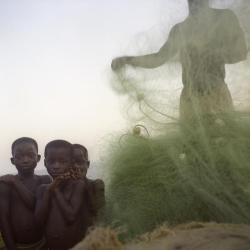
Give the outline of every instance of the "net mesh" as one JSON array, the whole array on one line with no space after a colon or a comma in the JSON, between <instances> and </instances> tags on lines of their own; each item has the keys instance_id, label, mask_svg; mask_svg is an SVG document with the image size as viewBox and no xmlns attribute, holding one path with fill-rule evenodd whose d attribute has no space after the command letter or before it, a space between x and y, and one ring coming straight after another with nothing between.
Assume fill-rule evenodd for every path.
<instances>
[{"instance_id":1,"label":"net mesh","mask_svg":"<svg viewBox=\"0 0 250 250\"><path fill-rule=\"evenodd\" d=\"M162 56L174 55L171 63L154 69L144 69L136 67L126 66L117 71L111 82L114 90L119 94L125 97L124 114L130 122L132 129L135 124L141 124L126 134L115 136L110 141L103 164L106 175L107 191L107 198L106 219L108 223L124 229L124 234L127 239L151 230L164 223L172 225L194 221L228 223L250 223L250 114L247 108L249 103L247 94L248 88L246 84L249 78L248 60L242 63L223 68L225 63L232 64L243 60L244 48L244 41L240 39L243 33L241 27L247 29L246 22L246 15L240 19L241 25L232 11L224 10L214 13L203 13L200 24L193 24L189 19L176 31L179 35L172 35L172 42L166 51L162 52ZM235 111L231 105L231 95L224 81L225 71L227 75L226 81L235 84L236 80L244 84L245 90L239 97L245 105L243 109ZM242 9L249 10L249 4L246 0L231 4L236 13L241 13ZM181 46L185 45L185 50L178 54L172 53L171 50ZM178 61L182 63L182 79L185 87L183 92L181 84L181 67ZM146 61L144 57L144 66L151 65L151 61ZM183 118L178 116L180 112L184 112ZM168 37L171 40L173 28ZM243 29L248 39L248 31ZM181 94L181 103L178 101Z\"/></svg>"}]
</instances>

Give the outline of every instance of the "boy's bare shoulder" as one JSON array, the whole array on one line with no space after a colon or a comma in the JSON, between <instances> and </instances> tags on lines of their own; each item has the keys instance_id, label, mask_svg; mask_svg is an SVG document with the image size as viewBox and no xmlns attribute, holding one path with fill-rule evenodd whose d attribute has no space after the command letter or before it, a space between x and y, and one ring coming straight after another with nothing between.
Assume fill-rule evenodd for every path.
<instances>
[{"instance_id":1,"label":"boy's bare shoulder","mask_svg":"<svg viewBox=\"0 0 250 250\"><path fill-rule=\"evenodd\" d=\"M104 183L102 179L91 179L87 178L87 181L91 183L95 183L102 182Z\"/></svg>"},{"instance_id":2,"label":"boy's bare shoulder","mask_svg":"<svg viewBox=\"0 0 250 250\"><path fill-rule=\"evenodd\" d=\"M8 185L10 188L14 182L15 183L18 179L18 176L17 175L9 174L5 174L7 175L2 175L0 178L0 183L4 185L2 186Z\"/></svg>"},{"instance_id":3,"label":"boy's bare shoulder","mask_svg":"<svg viewBox=\"0 0 250 250\"><path fill-rule=\"evenodd\" d=\"M0 182L5 182L5 180L10 180L11 178L11 180L15 178L16 178L17 175L13 174L7 174L0 176Z\"/></svg>"},{"instance_id":4,"label":"boy's bare shoulder","mask_svg":"<svg viewBox=\"0 0 250 250\"><path fill-rule=\"evenodd\" d=\"M87 179L88 186L94 191L95 190L104 190L105 188L105 184L103 180L101 179L97 179L91 180L93 179Z\"/></svg>"},{"instance_id":5,"label":"boy's bare shoulder","mask_svg":"<svg viewBox=\"0 0 250 250\"><path fill-rule=\"evenodd\" d=\"M52 182L52 178L48 175L36 175L36 176L41 184L50 184Z\"/></svg>"},{"instance_id":6,"label":"boy's bare shoulder","mask_svg":"<svg viewBox=\"0 0 250 250\"><path fill-rule=\"evenodd\" d=\"M0 181L0 194L6 194L10 192L10 190L11 186L7 183L6 182Z\"/></svg>"},{"instance_id":7,"label":"boy's bare shoulder","mask_svg":"<svg viewBox=\"0 0 250 250\"><path fill-rule=\"evenodd\" d=\"M96 189L101 190L99 189L104 190L105 189L105 185L103 180L101 179L97 179L95 180L94 181L94 185Z\"/></svg>"},{"instance_id":8,"label":"boy's bare shoulder","mask_svg":"<svg viewBox=\"0 0 250 250\"><path fill-rule=\"evenodd\" d=\"M104 186L105 185L103 180L101 179L97 179L91 180L93 179L87 179L89 183L91 183L93 185Z\"/></svg>"}]
</instances>

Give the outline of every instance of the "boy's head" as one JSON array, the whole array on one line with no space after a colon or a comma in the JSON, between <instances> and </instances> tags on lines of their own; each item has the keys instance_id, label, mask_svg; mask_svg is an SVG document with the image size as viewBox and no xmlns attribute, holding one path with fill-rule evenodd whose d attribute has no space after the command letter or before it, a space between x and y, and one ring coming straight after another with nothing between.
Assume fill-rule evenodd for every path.
<instances>
[{"instance_id":1,"label":"boy's head","mask_svg":"<svg viewBox=\"0 0 250 250\"><path fill-rule=\"evenodd\" d=\"M45 148L45 154L44 152L45 158L44 163L46 168L47 168L48 173L53 177L51 178L55 178L62 175L66 172L72 167L73 162L73 158L72 144L64 140L55 140L48 143Z\"/></svg>"},{"instance_id":2,"label":"boy's head","mask_svg":"<svg viewBox=\"0 0 250 250\"><path fill-rule=\"evenodd\" d=\"M41 157L38 153L38 146L37 142L33 139L28 137L21 137L13 142L11 147L12 155L11 160L12 164L16 166L18 172L24 173L28 173L33 172L35 168Z\"/></svg>"},{"instance_id":3,"label":"boy's head","mask_svg":"<svg viewBox=\"0 0 250 250\"><path fill-rule=\"evenodd\" d=\"M73 144L73 154L74 166L79 169L84 177L86 177L87 171L89 167L88 151L87 150L85 147L79 144Z\"/></svg>"}]
</instances>

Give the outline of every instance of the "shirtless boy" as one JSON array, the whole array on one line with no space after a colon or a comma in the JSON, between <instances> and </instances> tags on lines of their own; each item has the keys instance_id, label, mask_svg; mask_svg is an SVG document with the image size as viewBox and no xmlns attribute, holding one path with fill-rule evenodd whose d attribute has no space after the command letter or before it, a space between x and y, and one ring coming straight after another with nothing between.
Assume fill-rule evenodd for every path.
<instances>
[{"instance_id":1,"label":"shirtless boy","mask_svg":"<svg viewBox=\"0 0 250 250\"><path fill-rule=\"evenodd\" d=\"M105 187L104 182L100 179L92 180L87 178L86 175L89 167L90 161L89 163L88 153L87 149L82 145L78 144L73 144L74 166L78 169L80 169L82 176L83 180L85 180L87 184L88 190L88 199L90 206L91 216L91 220L90 224L92 224L96 221L98 214L99 211L104 207L105 203Z\"/></svg>"},{"instance_id":2,"label":"shirtless boy","mask_svg":"<svg viewBox=\"0 0 250 250\"><path fill-rule=\"evenodd\" d=\"M18 171L17 175L5 175L0 178L0 195L1 199L0 208L0 217L2 234L7 250L26 249L44 249L45 239L44 241L42 228L37 226L35 222L35 195L38 188L41 184L47 184L51 182L49 175L39 176L34 174L34 170L41 157L38 153L38 147L37 143L34 139L26 137L22 137L13 142L12 147L12 156L11 161Z\"/></svg>"},{"instance_id":3,"label":"shirtless boy","mask_svg":"<svg viewBox=\"0 0 250 250\"><path fill-rule=\"evenodd\" d=\"M88 224L83 222L87 221L89 214L86 201L87 199L85 182L80 179L80 176L71 175L71 170L73 166L73 150L72 146L69 142L62 140L56 140L47 144L45 151L45 165L49 174L51 175L54 181L49 185L42 185L37 192L36 217L38 224L43 225L45 222L45 236L50 250L65 250L71 248L83 238L87 230Z\"/></svg>"}]
</instances>

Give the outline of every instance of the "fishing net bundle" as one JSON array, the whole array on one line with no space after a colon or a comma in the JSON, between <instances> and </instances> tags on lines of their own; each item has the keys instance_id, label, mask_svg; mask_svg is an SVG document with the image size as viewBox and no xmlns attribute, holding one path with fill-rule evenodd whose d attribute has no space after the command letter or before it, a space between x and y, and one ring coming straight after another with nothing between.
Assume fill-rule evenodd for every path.
<instances>
[{"instance_id":1,"label":"fishing net bundle","mask_svg":"<svg viewBox=\"0 0 250 250\"><path fill-rule=\"evenodd\" d=\"M202 79L203 81L194 81L203 84L201 91L191 91L187 98L190 106L187 110L185 119L179 119L179 105L178 100L181 93L181 68L178 62L180 57L174 57L171 63L155 69L144 69L127 66L117 72L112 81L112 88L124 97L125 103L124 113L132 125L129 132L113 137L105 154L103 165L106 176L106 192L107 196L106 219L108 223L123 230L125 238L132 238L138 235L149 231L164 223L171 226L192 221L228 223L250 223L250 114L247 109L235 110L229 108L230 102L219 103L228 93L226 88L207 98L211 90L212 85L220 84L221 78L216 78L224 69L218 69L216 61L220 53L226 55L229 62L233 63L238 44L237 40L239 29L229 20L204 19L204 30L198 30L197 34L203 34L192 39L192 48L187 50L190 54L182 54L182 67L188 72L196 72L195 76L187 75L184 80L192 83L193 79ZM227 82L237 81L246 83L249 79L248 60L226 68ZM246 10L249 5L246 1L240 1L240 5L232 5L236 12L241 10L244 3ZM243 85L247 88L243 92L244 96L239 96L245 103L244 107L248 107L247 85ZM214 39L212 44L205 44L203 38L207 36ZM193 34L184 34L183 39L188 39ZM184 41L175 40L178 44ZM246 20L239 20L245 24ZM247 38L248 33L244 30ZM182 109L186 108L185 103ZM225 109L220 110L219 106Z\"/></svg>"}]
</instances>

